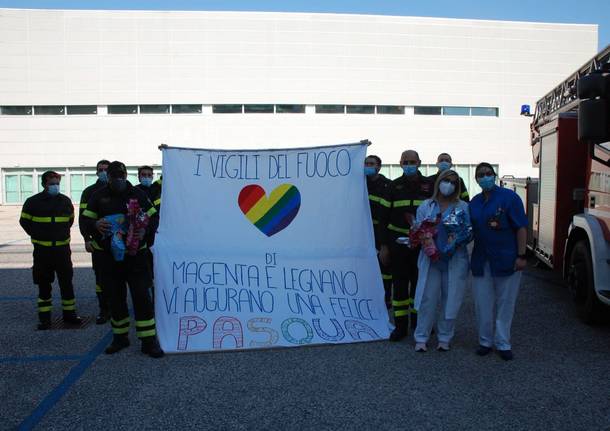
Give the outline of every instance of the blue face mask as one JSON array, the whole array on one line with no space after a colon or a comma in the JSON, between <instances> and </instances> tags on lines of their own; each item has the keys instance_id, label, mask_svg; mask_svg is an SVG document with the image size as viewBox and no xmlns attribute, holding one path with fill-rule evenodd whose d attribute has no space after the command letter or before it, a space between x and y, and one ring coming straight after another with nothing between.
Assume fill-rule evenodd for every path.
<instances>
[{"instance_id":1,"label":"blue face mask","mask_svg":"<svg viewBox=\"0 0 610 431\"><path fill-rule=\"evenodd\" d=\"M477 181L482 190L487 191L491 190L495 185L495 176L491 175L493 176L487 176L477 179Z\"/></svg>"},{"instance_id":2,"label":"blue face mask","mask_svg":"<svg viewBox=\"0 0 610 431\"><path fill-rule=\"evenodd\" d=\"M152 178L146 177L142 177L140 181L140 184L146 187L150 187L152 184Z\"/></svg>"},{"instance_id":3,"label":"blue face mask","mask_svg":"<svg viewBox=\"0 0 610 431\"><path fill-rule=\"evenodd\" d=\"M108 182L108 178L107 173L106 171L101 171L97 173L98 179L100 181L104 183L106 183Z\"/></svg>"},{"instance_id":4,"label":"blue face mask","mask_svg":"<svg viewBox=\"0 0 610 431\"><path fill-rule=\"evenodd\" d=\"M364 174L367 176L373 176L377 174L376 168L375 167L371 167L365 166L364 169Z\"/></svg>"},{"instance_id":5,"label":"blue face mask","mask_svg":"<svg viewBox=\"0 0 610 431\"><path fill-rule=\"evenodd\" d=\"M51 184L53 185L48 185L47 189L48 193L52 196L55 196L59 194L60 188L59 184Z\"/></svg>"},{"instance_id":6,"label":"blue face mask","mask_svg":"<svg viewBox=\"0 0 610 431\"><path fill-rule=\"evenodd\" d=\"M442 172L451 168L451 163L444 161L440 162L437 165L439 172Z\"/></svg>"},{"instance_id":7,"label":"blue face mask","mask_svg":"<svg viewBox=\"0 0 610 431\"><path fill-rule=\"evenodd\" d=\"M417 165L404 165L402 166L404 174L408 176L412 176L416 174L418 169Z\"/></svg>"}]
</instances>

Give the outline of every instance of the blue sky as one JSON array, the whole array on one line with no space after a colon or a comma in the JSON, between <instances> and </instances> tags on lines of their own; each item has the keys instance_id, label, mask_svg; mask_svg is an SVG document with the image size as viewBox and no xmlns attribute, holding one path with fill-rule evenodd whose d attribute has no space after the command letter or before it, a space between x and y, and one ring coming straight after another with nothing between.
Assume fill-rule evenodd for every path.
<instances>
[{"instance_id":1,"label":"blue sky","mask_svg":"<svg viewBox=\"0 0 610 431\"><path fill-rule=\"evenodd\" d=\"M222 10L348 13L461 18L548 22L599 24L599 45L600 49L610 44L610 0L465 0L232 0L114 0L110 1L94 0L26 0L16 1L0 0L0 7L75 9L132 9L155 10Z\"/></svg>"}]
</instances>

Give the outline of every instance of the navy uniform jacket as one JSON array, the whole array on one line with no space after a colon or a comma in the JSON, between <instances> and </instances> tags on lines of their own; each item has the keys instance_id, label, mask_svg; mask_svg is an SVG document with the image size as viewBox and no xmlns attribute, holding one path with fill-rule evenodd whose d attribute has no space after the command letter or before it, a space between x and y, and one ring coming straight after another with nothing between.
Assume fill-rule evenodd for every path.
<instances>
[{"instance_id":1,"label":"navy uniform jacket","mask_svg":"<svg viewBox=\"0 0 610 431\"><path fill-rule=\"evenodd\" d=\"M21 226L31 238L31 240L35 247L45 247L64 246L69 244L70 240L70 229L74 221L74 208L70 199L61 193L52 197L48 192L44 191L27 199L23 206L19 221Z\"/></svg>"},{"instance_id":2,"label":"navy uniform jacket","mask_svg":"<svg viewBox=\"0 0 610 431\"><path fill-rule=\"evenodd\" d=\"M388 188L388 199L390 206L387 218L384 222L383 226L385 227L381 240L384 245L394 244L398 237L409 235L411 225L410 220L415 220L416 212L420 204L425 200L431 197L433 190L433 185L428 178L423 176L419 170L411 177L404 175L392 181Z\"/></svg>"},{"instance_id":3,"label":"navy uniform jacket","mask_svg":"<svg viewBox=\"0 0 610 431\"><path fill-rule=\"evenodd\" d=\"M130 199L137 199L142 210L148 214L150 218L144 239L140 241L139 248L143 249L154 242L154 235L158 226L158 217L155 217L156 211L145 193L128 183L125 191L119 194L113 193L108 186L101 188L92 195L87 204L87 207L83 213L83 227L86 233L92 237L102 250L110 251L110 236L103 237L98 231L95 224L98 220L110 215L119 214L127 214L127 206Z\"/></svg>"}]
</instances>

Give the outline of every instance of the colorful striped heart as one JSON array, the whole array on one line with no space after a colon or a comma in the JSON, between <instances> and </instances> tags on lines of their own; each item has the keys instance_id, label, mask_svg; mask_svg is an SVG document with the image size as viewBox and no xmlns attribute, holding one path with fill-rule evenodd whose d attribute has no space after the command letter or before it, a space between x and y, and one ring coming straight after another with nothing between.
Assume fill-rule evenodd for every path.
<instances>
[{"instance_id":1,"label":"colorful striped heart","mask_svg":"<svg viewBox=\"0 0 610 431\"><path fill-rule=\"evenodd\" d=\"M238 205L248 220L266 235L270 237L287 227L296 216L299 210L301 201L301 196L299 190L294 186L290 184L283 184L273 189L268 198L264 189L258 185L249 185L243 188L240 193L238 199Z\"/></svg>"}]
</instances>

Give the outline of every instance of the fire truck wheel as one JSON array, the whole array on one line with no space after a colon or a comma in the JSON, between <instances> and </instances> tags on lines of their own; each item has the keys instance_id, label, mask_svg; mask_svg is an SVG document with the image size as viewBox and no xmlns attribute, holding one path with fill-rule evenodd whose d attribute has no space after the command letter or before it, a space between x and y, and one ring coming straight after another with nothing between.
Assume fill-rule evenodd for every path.
<instances>
[{"instance_id":1,"label":"fire truck wheel","mask_svg":"<svg viewBox=\"0 0 610 431\"><path fill-rule=\"evenodd\" d=\"M594 288L594 281L591 254L586 240L580 240L574 246L570 255L568 279L568 284L574 300L577 306L579 316L584 323L591 324L602 323L604 319L604 306L597 297Z\"/></svg>"}]
</instances>

